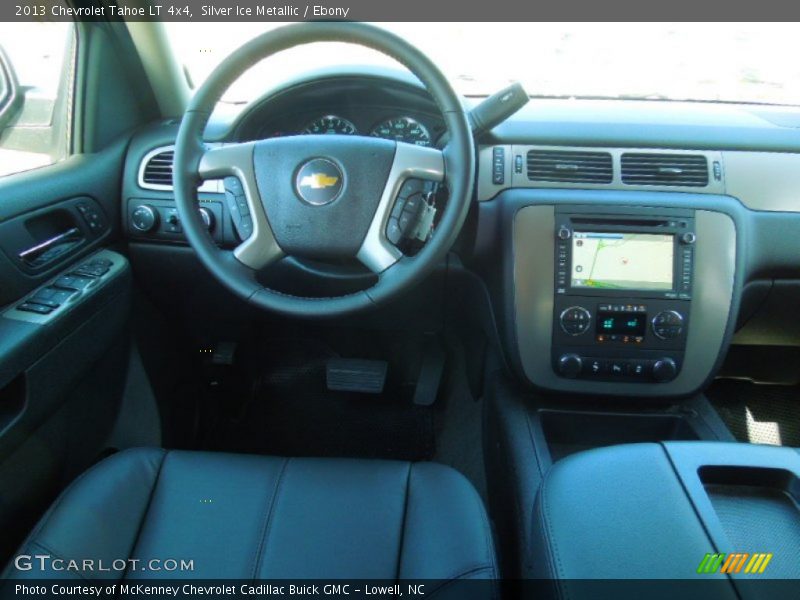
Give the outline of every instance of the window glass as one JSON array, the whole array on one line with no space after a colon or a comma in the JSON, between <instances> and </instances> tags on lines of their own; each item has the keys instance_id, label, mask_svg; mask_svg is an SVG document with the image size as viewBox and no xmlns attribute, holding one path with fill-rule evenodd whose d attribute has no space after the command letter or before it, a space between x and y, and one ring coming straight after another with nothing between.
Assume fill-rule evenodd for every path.
<instances>
[{"instance_id":1,"label":"window glass","mask_svg":"<svg viewBox=\"0 0 800 600\"><path fill-rule=\"evenodd\" d=\"M442 69L458 92L470 96L488 96L513 81L520 81L531 96L729 102L800 105L800 62L794 59L800 47L797 23L630 23L378 23L420 48ZM292 49L255 66L229 89L224 100L237 103L253 99L271 86L294 75L331 65L354 64L392 64L390 60L375 52L345 44L331 44L323 50L313 46ZM282 23L166 23L177 56L198 86L224 57L247 40Z\"/></svg>"},{"instance_id":2,"label":"window glass","mask_svg":"<svg viewBox=\"0 0 800 600\"><path fill-rule=\"evenodd\" d=\"M70 146L70 124L75 42L75 28L72 22L1 22L0 27L0 51L4 68L0 69L0 168L0 177L56 163L67 156Z\"/></svg>"}]
</instances>

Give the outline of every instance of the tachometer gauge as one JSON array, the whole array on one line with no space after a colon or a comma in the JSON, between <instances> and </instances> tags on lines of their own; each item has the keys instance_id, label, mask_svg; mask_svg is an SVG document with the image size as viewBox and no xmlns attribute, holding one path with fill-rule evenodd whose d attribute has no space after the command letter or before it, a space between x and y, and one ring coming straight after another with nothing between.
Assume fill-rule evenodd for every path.
<instances>
[{"instance_id":1,"label":"tachometer gauge","mask_svg":"<svg viewBox=\"0 0 800 600\"><path fill-rule=\"evenodd\" d=\"M414 119L407 117L399 117L389 119L378 124L371 131L372 136L399 141L421 146L431 146L431 140L430 135L426 127Z\"/></svg>"},{"instance_id":2,"label":"tachometer gauge","mask_svg":"<svg viewBox=\"0 0 800 600\"><path fill-rule=\"evenodd\" d=\"M305 126L302 133L311 134L329 134L352 135L358 134L355 126L351 121L335 115L327 115L318 118Z\"/></svg>"}]
</instances>

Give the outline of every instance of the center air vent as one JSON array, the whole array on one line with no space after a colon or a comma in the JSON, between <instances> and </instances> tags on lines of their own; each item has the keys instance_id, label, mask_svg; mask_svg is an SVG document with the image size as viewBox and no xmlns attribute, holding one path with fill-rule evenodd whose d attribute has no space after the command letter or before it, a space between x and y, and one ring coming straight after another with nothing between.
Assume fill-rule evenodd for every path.
<instances>
[{"instance_id":1,"label":"center air vent","mask_svg":"<svg viewBox=\"0 0 800 600\"><path fill-rule=\"evenodd\" d=\"M145 159L145 163L142 172L141 181L145 186L172 187L172 177L174 154L174 148L164 148L151 153Z\"/></svg>"},{"instance_id":2,"label":"center air vent","mask_svg":"<svg viewBox=\"0 0 800 600\"><path fill-rule=\"evenodd\" d=\"M527 153L527 175L529 180L536 181L607 184L611 183L613 176L612 157L610 153L600 152L531 150Z\"/></svg>"},{"instance_id":3,"label":"center air vent","mask_svg":"<svg viewBox=\"0 0 800 600\"><path fill-rule=\"evenodd\" d=\"M691 154L623 153L621 161L622 182L626 184L635 185L681 186L698 187L707 186L709 181L707 158L703 155Z\"/></svg>"}]
</instances>

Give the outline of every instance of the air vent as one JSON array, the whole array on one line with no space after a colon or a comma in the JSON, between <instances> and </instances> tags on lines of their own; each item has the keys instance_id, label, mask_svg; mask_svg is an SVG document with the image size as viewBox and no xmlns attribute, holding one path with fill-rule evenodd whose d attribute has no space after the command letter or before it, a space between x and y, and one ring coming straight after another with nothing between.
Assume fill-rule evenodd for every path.
<instances>
[{"instance_id":1,"label":"air vent","mask_svg":"<svg viewBox=\"0 0 800 600\"><path fill-rule=\"evenodd\" d=\"M611 154L602 152L530 150L527 155L527 171L528 179L532 181L566 182L577 183L607 184L612 182L613 175L612 158Z\"/></svg>"},{"instance_id":2,"label":"air vent","mask_svg":"<svg viewBox=\"0 0 800 600\"><path fill-rule=\"evenodd\" d=\"M623 153L621 161L622 180L624 184L637 185L705 187L709 182L707 158L703 155L691 154Z\"/></svg>"},{"instance_id":3,"label":"air vent","mask_svg":"<svg viewBox=\"0 0 800 600\"><path fill-rule=\"evenodd\" d=\"M150 154L145 163L142 173L142 183L152 186L172 187L172 177L174 154L174 149L165 149Z\"/></svg>"}]
</instances>

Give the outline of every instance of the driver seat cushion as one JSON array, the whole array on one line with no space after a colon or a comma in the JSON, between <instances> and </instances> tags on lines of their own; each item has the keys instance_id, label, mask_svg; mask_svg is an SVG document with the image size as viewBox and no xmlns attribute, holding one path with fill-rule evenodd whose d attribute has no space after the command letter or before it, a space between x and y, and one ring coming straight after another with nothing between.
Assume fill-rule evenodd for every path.
<instances>
[{"instance_id":1,"label":"driver seat cushion","mask_svg":"<svg viewBox=\"0 0 800 600\"><path fill-rule=\"evenodd\" d=\"M286 458L143 448L123 451L99 463L76 480L50 508L17 554L48 555L54 558L103 561L106 566L119 559L176 559L193 560L193 571L147 571L126 569L121 571L19 571L10 563L3 577L20 578L65 577L89 579L183 578L200 579L316 579L349 578L385 580L410 579L493 579L497 577L494 549L488 518L477 492L460 473L439 464L347 459Z\"/></svg>"}]
</instances>

